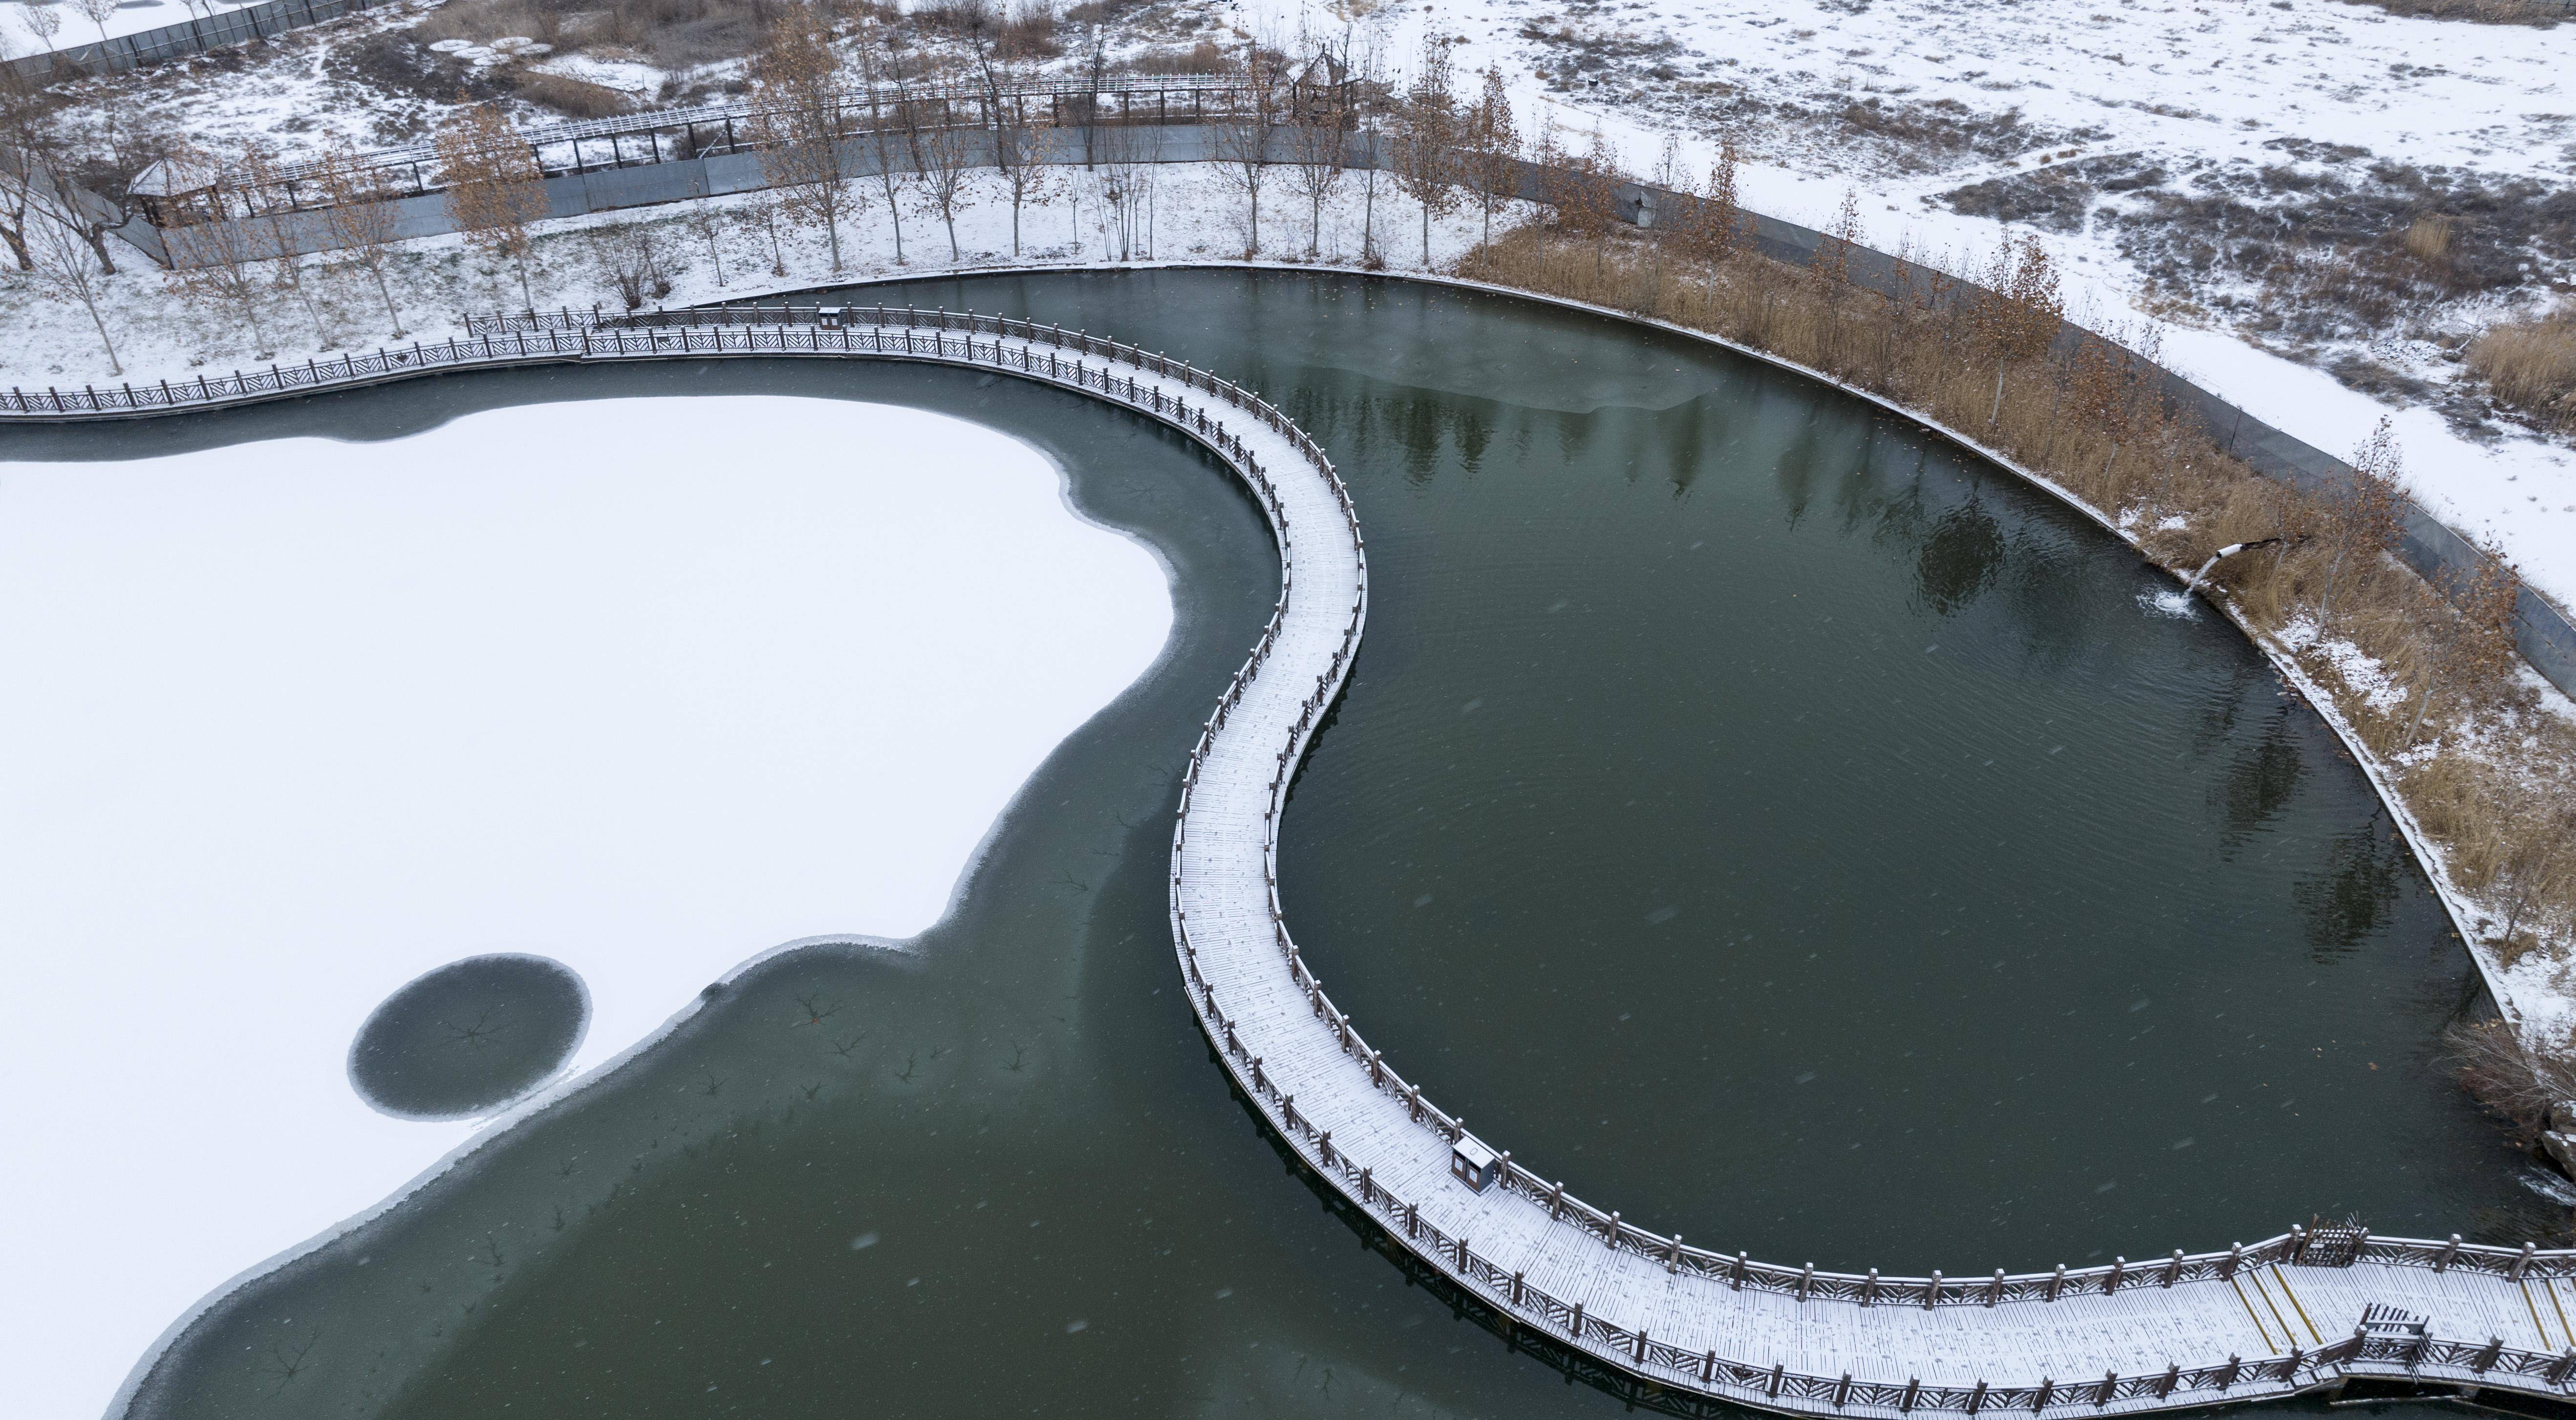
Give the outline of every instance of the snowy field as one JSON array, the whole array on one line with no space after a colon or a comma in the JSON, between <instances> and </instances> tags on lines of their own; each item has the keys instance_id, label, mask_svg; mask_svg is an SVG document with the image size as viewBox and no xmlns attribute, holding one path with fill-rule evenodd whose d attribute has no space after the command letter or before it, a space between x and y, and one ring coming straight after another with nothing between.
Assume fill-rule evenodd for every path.
<instances>
[{"instance_id":1,"label":"snowy field","mask_svg":"<svg viewBox=\"0 0 2576 1420\"><path fill-rule=\"evenodd\" d=\"M47 48L66 51L101 40L101 27L66 0L52 0L41 8L21 0L8 0L0 5L0 38L5 38L12 54L32 54ZM121 0L104 25L105 36L111 38L153 29L187 24L192 18L218 18L248 6L224 0L153 0ZM51 11L59 25L47 44L30 12L42 8Z\"/></svg>"},{"instance_id":2,"label":"snowy field","mask_svg":"<svg viewBox=\"0 0 2576 1420\"><path fill-rule=\"evenodd\" d=\"M227 1279L381 1204L474 1136L476 1125L399 1122L362 1105L343 1072L353 1032L380 1000L422 971L477 952L530 951L563 960L587 980L596 1013L574 1069L594 1067L651 1035L710 981L773 945L825 933L909 937L938 919L970 855L1039 760L1150 665L1171 624L1166 576L1149 550L1073 516L1045 457L990 430L924 412L821 400L731 397L539 406L490 411L387 445L300 439L122 464L0 464L0 651L13 685L0 713L0 875L17 1020L0 1037L0 1071L23 1083L2 1112L18 1165L0 1173L14 1275L0 1349L0 1415L96 1416L156 1336Z\"/></svg>"},{"instance_id":3,"label":"snowy field","mask_svg":"<svg viewBox=\"0 0 2576 1420\"><path fill-rule=\"evenodd\" d=\"M2576 22L2544 30L2406 18L2342 0L2242 0L2209 4L2028 0L2006 5L1907 0L1681 0L1656 6L1455 0L1405 11L1394 48L1409 53L1426 26L1464 41L1452 52L1461 71L1493 65L1512 77L1525 133L1552 116L1576 148L1598 126L1637 171L1652 166L1666 133L1677 133L1696 173L1729 133L1752 155L1741 184L1747 207L1824 228L1848 190L1859 194L1868 243L1980 267L2007 231L2036 232L2069 271L2070 313L2098 328L2160 329L2168 363L2259 417L2330 453L2348 456L2383 413L2396 416L2412 490L2431 512L2473 537L2496 536L2532 583L2566 607L2576 607L2576 459L2565 446L2495 422L2467 426L2436 397L2373 397L2324 371L2351 355L2443 389L2459 368L2437 344L2400 335L2295 342L2264 332L2254 286L2205 265L2178 294L2149 219L2157 192L2194 196L2331 180L2362 183L2376 164L2428 172L2454 186L2530 180L2561 190L2576 182ZM2043 191L2056 202L2009 223L1965 210L1954 195L1988 180L2038 174L2044 166L2092 176ZM2462 335L2509 310L2470 301L2439 316Z\"/></svg>"}]
</instances>

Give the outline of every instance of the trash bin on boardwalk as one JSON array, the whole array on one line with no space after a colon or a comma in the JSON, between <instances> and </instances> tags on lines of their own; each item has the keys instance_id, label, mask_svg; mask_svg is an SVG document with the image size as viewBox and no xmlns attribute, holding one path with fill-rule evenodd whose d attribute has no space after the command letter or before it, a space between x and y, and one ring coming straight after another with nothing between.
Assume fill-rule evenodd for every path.
<instances>
[{"instance_id":1,"label":"trash bin on boardwalk","mask_svg":"<svg viewBox=\"0 0 2576 1420\"><path fill-rule=\"evenodd\" d=\"M817 309L817 323L819 327L827 329L842 329L846 323L846 308L839 306L824 306Z\"/></svg>"},{"instance_id":2,"label":"trash bin on boardwalk","mask_svg":"<svg viewBox=\"0 0 2576 1420\"><path fill-rule=\"evenodd\" d=\"M1496 1154L1473 1136L1462 1132L1453 1145L1450 1169L1452 1176L1480 1193L1491 1186L1500 1174Z\"/></svg>"}]
</instances>

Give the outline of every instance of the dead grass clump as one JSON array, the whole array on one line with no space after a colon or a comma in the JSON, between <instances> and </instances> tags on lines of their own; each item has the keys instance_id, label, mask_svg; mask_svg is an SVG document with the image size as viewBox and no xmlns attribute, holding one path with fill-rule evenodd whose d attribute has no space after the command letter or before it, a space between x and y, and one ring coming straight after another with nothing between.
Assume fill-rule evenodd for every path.
<instances>
[{"instance_id":1,"label":"dead grass clump","mask_svg":"<svg viewBox=\"0 0 2576 1420\"><path fill-rule=\"evenodd\" d=\"M2447 216L2429 215L2416 218L2401 234L2400 242L2404 249L2419 260L2431 264L2447 260L2452 244L2453 220Z\"/></svg>"},{"instance_id":2,"label":"dead grass clump","mask_svg":"<svg viewBox=\"0 0 2576 1420\"><path fill-rule=\"evenodd\" d=\"M422 44L451 39L461 39L485 45L498 38L521 36L560 46L566 38L562 12L537 0L452 0L426 15L410 32Z\"/></svg>"},{"instance_id":3,"label":"dead grass clump","mask_svg":"<svg viewBox=\"0 0 2576 1420\"><path fill-rule=\"evenodd\" d=\"M2566 0L2352 0L2356 3L2368 3L2396 15L2478 23L2548 28L2565 19L2576 18Z\"/></svg>"},{"instance_id":4,"label":"dead grass clump","mask_svg":"<svg viewBox=\"0 0 2576 1420\"><path fill-rule=\"evenodd\" d=\"M1057 37L1059 19L1053 0L1022 0L1014 6L999 0L929 0L907 12L910 21L921 28L955 38L975 40L991 45L997 57L1005 59L1055 57L1064 51Z\"/></svg>"},{"instance_id":5,"label":"dead grass clump","mask_svg":"<svg viewBox=\"0 0 2576 1420\"><path fill-rule=\"evenodd\" d=\"M598 118L625 112L634 106L634 96L613 88L568 76L533 70L523 70L510 76L513 89L520 98L574 118Z\"/></svg>"},{"instance_id":6,"label":"dead grass clump","mask_svg":"<svg viewBox=\"0 0 2576 1420\"><path fill-rule=\"evenodd\" d=\"M2494 1112L2513 1122L2529 1142L2546 1125L2552 1108L2561 1101L2576 1100L2576 1072L2564 1059L2526 1051L2501 1020L2456 1023L2445 1030L2442 1039L2444 1050L2470 1094Z\"/></svg>"},{"instance_id":7,"label":"dead grass clump","mask_svg":"<svg viewBox=\"0 0 2576 1420\"><path fill-rule=\"evenodd\" d=\"M2543 424L2560 428L2576 428L2576 306L2565 306L2546 318L2495 326L2470 345L2466 358L2471 369L2486 380L2497 401L2527 414Z\"/></svg>"},{"instance_id":8,"label":"dead grass clump","mask_svg":"<svg viewBox=\"0 0 2576 1420\"><path fill-rule=\"evenodd\" d=\"M1138 53L1128 65L1136 73L1154 75L1215 74L1224 72L1228 62L1225 53L1212 41L1201 40L1194 46L1186 49L1174 46L1152 48Z\"/></svg>"}]
</instances>

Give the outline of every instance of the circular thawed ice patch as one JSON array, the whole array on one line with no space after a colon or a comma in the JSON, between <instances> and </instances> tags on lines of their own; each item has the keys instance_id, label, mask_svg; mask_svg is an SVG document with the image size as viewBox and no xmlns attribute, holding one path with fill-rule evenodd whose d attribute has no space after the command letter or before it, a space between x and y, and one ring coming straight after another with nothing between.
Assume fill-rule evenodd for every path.
<instances>
[{"instance_id":1,"label":"circular thawed ice patch","mask_svg":"<svg viewBox=\"0 0 2576 1420\"><path fill-rule=\"evenodd\" d=\"M386 999L363 1023L350 1050L348 1072L354 1090L376 1110L405 1119L451 1119L490 1112L522 1097L557 1072L580 1045L590 1020L590 998L581 977L558 961L533 955L493 954L461 959L421 975Z\"/></svg>"}]
</instances>

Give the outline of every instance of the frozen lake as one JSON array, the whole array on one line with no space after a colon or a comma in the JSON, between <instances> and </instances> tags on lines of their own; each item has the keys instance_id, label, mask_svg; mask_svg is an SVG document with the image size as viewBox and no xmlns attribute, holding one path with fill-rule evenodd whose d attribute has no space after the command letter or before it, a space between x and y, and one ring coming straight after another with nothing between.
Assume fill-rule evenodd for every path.
<instances>
[{"instance_id":1,"label":"frozen lake","mask_svg":"<svg viewBox=\"0 0 2576 1420\"><path fill-rule=\"evenodd\" d=\"M1046 754L1153 662L1172 622L1165 575L1152 552L1069 511L1052 461L1025 443L939 413L838 400L737 396L538 405L477 413L391 443L277 440L127 463L0 464L0 743L0 880L13 997L29 1007L0 1039L0 1068L23 1083L0 1116L37 1154L0 1174L0 1209L16 1220L0 1411L25 1416L97 1415L155 1336L230 1276L379 1204L472 1135L475 1122L405 1123L362 1104L344 1070L353 1035L375 1005L423 971L478 952L534 952L564 961L587 982L595 1011L575 1072L632 1047L744 959L791 939L852 932L904 938L932 924L1002 807Z\"/></svg>"}]
</instances>

